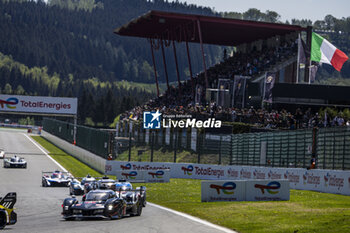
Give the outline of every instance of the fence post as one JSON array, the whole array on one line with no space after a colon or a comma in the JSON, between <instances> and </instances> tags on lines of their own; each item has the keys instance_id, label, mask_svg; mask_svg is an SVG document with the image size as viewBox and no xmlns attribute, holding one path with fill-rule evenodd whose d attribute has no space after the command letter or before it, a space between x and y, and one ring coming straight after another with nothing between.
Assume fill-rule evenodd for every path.
<instances>
[{"instance_id":1,"label":"fence post","mask_svg":"<svg viewBox=\"0 0 350 233\"><path fill-rule=\"evenodd\" d=\"M198 134L198 140L199 138L197 145L198 143L198 148L197 146L198 150L198 154L197 163L199 164L200 163L201 151L201 133Z\"/></svg>"},{"instance_id":2,"label":"fence post","mask_svg":"<svg viewBox=\"0 0 350 233\"><path fill-rule=\"evenodd\" d=\"M222 146L222 135L220 135L219 150L219 159L218 164L220 165L221 164L222 156L221 148Z\"/></svg>"},{"instance_id":3,"label":"fence post","mask_svg":"<svg viewBox=\"0 0 350 233\"><path fill-rule=\"evenodd\" d=\"M346 139L345 141L346 137L346 132L343 128L344 135L343 133L343 151L342 166L342 170L345 170L345 147Z\"/></svg>"},{"instance_id":4,"label":"fence post","mask_svg":"<svg viewBox=\"0 0 350 233\"><path fill-rule=\"evenodd\" d=\"M233 140L232 137L232 133L230 136L229 151L230 160L229 164L232 165L233 163L233 157L232 159L233 155L232 150L233 150L233 146L232 143L233 145L232 140Z\"/></svg>"},{"instance_id":5,"label":"fence post","mask_svg":"<svg viewBox=\"0 0 350 233\"><path fill-rule=\"evenodd\" d=\"M153 158L154 148L154 133L155 133L152 129L151 134L151 156L150 161L153 162Z\"/></svg>"},{"instance_id":6,"label":"fence post","mask_svg":"<svg viewBox=\"0 0 350 233\"><path fill-rule=\"evenodd\" d=\"M174 163L176 163L177 157L177 142L178 138L176 137L178 137L177 132L178 132L176 128L174 130L175 139L173 147L174 149Z\"/></svg>"},{"instance_id":7,"label":"fence post","mask_svg":"<svg viewBox=\"0 0 350 233\"><path fill-rule=\"evenodd\" d=\"M129 132L129 150L128 157L128 161L131 161L131 132Z\"/></svg>"}]
</instances>

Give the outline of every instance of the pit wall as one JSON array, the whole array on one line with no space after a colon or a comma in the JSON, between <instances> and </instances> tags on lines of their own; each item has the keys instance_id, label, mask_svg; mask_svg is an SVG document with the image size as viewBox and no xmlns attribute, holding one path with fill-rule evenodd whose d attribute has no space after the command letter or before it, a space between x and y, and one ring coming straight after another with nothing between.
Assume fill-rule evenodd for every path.
<instances>
[{"instance_id":1,"label":"pit wall","mask_svg":"<svg viewBox=\"0 0 350 233\"><path fill-rule=\"evenodd\" d=\"M42 136L43 137L50 142L63 150L74 157L101 173L105 173L106 160L86 150L72 144L53 135L49 133L43 131Z\"/></svg>"},{"instance_id":2,"label":"pit wall","mask_svg":"<svg viewBox=\"0 0 350 233\"><path fill-rule=\"evenodd\" d=\"M126 162L113 161L106 161L105 172L106 174L113 175L119 170L151 170L155 171L167 169L170 169L170 178L183 178L192 179L215 180L233 180L268 179L289 179L290 189L309 190L337 194L350 195L350 171L332 170L320 170L318 169L310 170L299 168L277 168L250 166L230 166L199 164L177 163Z\"/></svg>"}]
</instances>

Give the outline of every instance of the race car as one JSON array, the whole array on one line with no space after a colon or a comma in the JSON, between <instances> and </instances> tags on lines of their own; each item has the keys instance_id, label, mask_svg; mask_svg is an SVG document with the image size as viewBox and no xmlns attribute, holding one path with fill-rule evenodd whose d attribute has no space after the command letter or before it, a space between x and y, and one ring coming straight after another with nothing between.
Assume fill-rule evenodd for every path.
<instances>
[{"instance_id":1,"label":"race car","mask_svg":"<svg viewBox=\"0 0 350 233\"><path fill-rule=\"evenodd\" d=\"M65 199L62 205L62 214L64 219L69 220L80 218L102 218L117 219L121 218L126 215L135 216L140 216L142 212L142 201L140 195L135 195L134 198L129 197L128 199L117 197L116 193L112 190L93 190L88 193L84 195L80 204L77 199L73 197ZM136 193L137 191L133 191Z\"/></svg>"},{"instance_id":2,"label":"race car","mask_svg":"<svg viewBox=\"0 0 350 233\"><path fill-rule=\"evenodd\" d=\"M146 187L144 186L137 187L135 190L139 192L133 192L133 188L131 183L126 181L127 180L120 180L113 185L115 186L111 188L116 191L118 197L125 199L129 198L128 197L128 196L137 195L135 194L140 195L142 206L145 207L146 205Z\"/></svg>"},{"instance_id":3,"label":"race car","mask_svg":"<svg viewBox=\"0 0 350 233\"><path fill-rule=\"evenodd\" d=\"M100 189L113 189L114 186L116 182L114 181L116 180L111 179L107 176L102 177L100 180L97 181L97 188Z\"/></svg>"},{"instance_id":4,"label":"race car","mask_svg":"<svg viewBox=\"0 0 350 233\"><path fill-rule=\"evenodd\" d=\"M14 192L10 192L3 198L0 197L0 229L2 229L7 225L12 225L16 223L17 221L17 214L13 211L14 205L16 202L16 193Z\"/></svg>"},{"instance_id":5,"label":"race car","mask_svg":"<svg viewBox=\"0 0 350 233\"><path fill-rule=\"evenodd\" d=\"M16 155L12 156L14 157L8 158L4 158L3 165L4 168L25 168L27 167L27 163L24 159L24 158L19 157Z\"/></svg>"},{"instance_id":6,"label":"race car","mask_svg":"<svg viewBox=\"0 0 350 233\"><path fill-rule=\"evenodd\" d=\"M90 175L85 176L87 177L80 178L76 178L71 180L69 187L69 191L70 195L82 195L88 192L97 188L97 182L95 178L90 176ZM81 182L78 180L81 179Z\"/></svg>"},{"instance_id":7,"label":"race car","mask_svg":"<svg viewBox=\"0 0 350 233\"><path fill-rule=\"evenodd\" d=\"M0 149L0 159L4 159L5 155L5 151L2 149Z\"/></svg>"},{"instance_id":8,"label":"race car","mask_svg":"<svg viewBox=\"0 0 350 233\"><path fill-rule=\"evenodd\" d=\"M72 177L69 172L64 172L56 170L57 171L51 172L42 172L42 187L67 187L69 186L71 181L72 181Z\"/></svg>"}]
</instances>

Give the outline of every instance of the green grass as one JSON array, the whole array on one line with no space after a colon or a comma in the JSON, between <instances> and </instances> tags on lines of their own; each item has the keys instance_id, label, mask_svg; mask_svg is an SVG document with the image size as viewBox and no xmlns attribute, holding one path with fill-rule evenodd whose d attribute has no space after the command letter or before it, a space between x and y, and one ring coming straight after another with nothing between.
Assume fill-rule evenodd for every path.
<instances>
[{"instance_id":1,"label":"green grass","mask_svg":"<svg viewBox=\"0 0 350 233\"><path fill-rule=\"evenodd\" d=\"M103 175L90 167L83 163L77 159L69 155L49 142L47 140L40 136L30 136L49 152L49 155L55 160L69 171L73 176L78 177L83 177L89 174L96 177L100 177Z\"/></svg>"},{"instance_id":2,"label":"green grass","mask_svg":"<svg viewBox=\"0 0 350 233\"><path fill-rule=\"evenodd\" d=\"M266 202L210 202L202 203L200 200L200 180L180 179L171 179L171 183L156 184L146 183L148 201L207 220L210 222L241 232L346 232L350 232L350 196L320 193L311 191L291 190L290 201ZM84 176L88 173L95 176L99 176L100 174L57 148L39 136L33 136L33 138L49 151L51 156L75 176Z\"/></svg>"},{"instance_id":3,"label":"green grass","mask_svg":"<svg viewBox=\"0 0 350 233\"><path fill-rule=\"evenodd\" d=\"M265 202L214 202L202 203L200 200L200 180L172 179L170 183L156 184L147 184L148 200L154 203L207 220L213 223L242 232L346 232L350 232L350 197L339 195L297 190L291 190L291 201Z\"/></svg>"}]
</instances>

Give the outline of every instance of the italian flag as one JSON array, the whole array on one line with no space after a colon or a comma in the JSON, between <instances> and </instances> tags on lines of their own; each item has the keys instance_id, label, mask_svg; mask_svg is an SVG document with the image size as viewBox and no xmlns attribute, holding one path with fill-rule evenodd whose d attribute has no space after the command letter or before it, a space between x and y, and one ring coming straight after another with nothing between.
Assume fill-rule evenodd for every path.
<instances>
[{"instance_id":1,"label":"italian flag","mask_svg":"<svg viewBox=\"0 0 350 233\"><path fill-rule=\"evenodd\" d=\"M326 63L331 65L338 71L340 71L343 65L348 59L347 55L343 52L338 49L328 41L316 33L312 32L311 54L311 60L314 61L322 63Z\"/></svg>"}]
</instances>

